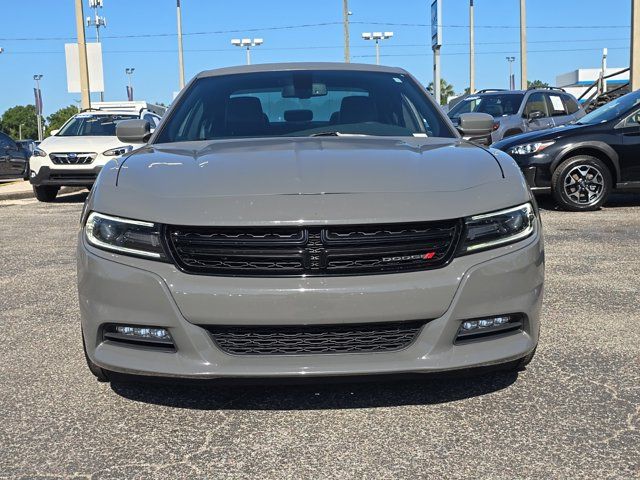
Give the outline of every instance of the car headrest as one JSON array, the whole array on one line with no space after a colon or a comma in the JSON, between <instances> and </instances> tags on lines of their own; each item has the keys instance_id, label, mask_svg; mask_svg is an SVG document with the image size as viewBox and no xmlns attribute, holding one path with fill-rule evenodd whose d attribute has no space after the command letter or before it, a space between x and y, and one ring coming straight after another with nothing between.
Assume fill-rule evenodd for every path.
<instances>
[{"instance_id":1,"label":"car headrest","mask_svg":"<svg viewBox=\"0 0 640 480\"><path fill-rule=\"evenodd\" d=\"M226 119L227 123L264 123L264 116L262 106L260 100L255 97L250 97L234 97L229 99L227 103L226 114Z\"/></svg>"},{"instance_id":2,"label":"car headrest","mask_svg":"<svg viewBox=\"0 0 640 480\"><path fill-rule=\"evenodd\" d=\"M373 121L377 121L378 117L376 105L374 101L369 96L349 96L343 98L341 102L340 113L340 123L344 124L355 123L359 123Z\"/></svg>"},{"instance_id":3,"label":"car headrest","mask_svg":"<svg viewBox=\"0 0 640 480\"><path fill-rule=\"evenodd\" d=\"M484 113L486 113L493 116L494 117L498 117L504 115L504 111L501 105L495 104L491 105L487 105L484 110Z\"/></svg>"}]
</instances>

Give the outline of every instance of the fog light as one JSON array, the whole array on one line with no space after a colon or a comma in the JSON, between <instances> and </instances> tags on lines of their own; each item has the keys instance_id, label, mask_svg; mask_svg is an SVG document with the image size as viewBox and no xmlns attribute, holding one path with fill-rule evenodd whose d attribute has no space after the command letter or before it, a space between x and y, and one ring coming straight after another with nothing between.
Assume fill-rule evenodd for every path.
<instances>
[{"instance_id":1,"label":"fog light","mask_svg":"<svg viewBox=\"0 0 640 480\"><path fill-rule=\"evenodd\" d=\"M521 314L515 314L513 315L506 315L469 320L463 321L460 326L456 335L455 341L469 340L494 334L504 333L510 331L518 330L522 329L524 316Z\"/></svg>"},{"instance_id":2,"label":"fog light","mask_svg":"<svg viewBox=\"0 0 640 480\"><path fill-rule=\"evenodd\" d=\"M103 339L130 344L136 344L149 346L168 347L174 348L174 343L168 330L164 328L140 326L120 325L110 325L106 325L103 330Z\"/></svg>"}]
</instances>

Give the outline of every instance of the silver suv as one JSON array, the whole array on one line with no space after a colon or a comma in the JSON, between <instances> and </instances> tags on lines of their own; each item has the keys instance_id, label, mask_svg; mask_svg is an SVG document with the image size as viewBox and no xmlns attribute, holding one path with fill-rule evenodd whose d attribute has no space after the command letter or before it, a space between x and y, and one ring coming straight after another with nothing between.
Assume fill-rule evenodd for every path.
<instances>
[{"instance_id":1,"label":"silver suv","mask_svg":"<svg viewBox=\"0 0 640 480\"><path fill-rule=\"evenodd\" d=\"M281 377L440 371L492 365L518 369L530 361L538 341L544 274L544 255L541 226L535 202L516 163L506 153L465 142L419 82L403 69L339 63L244 65L201 73L183 90L154 134L145 120L122 121L116 131L122 143L148 142L147 146L112 161L103 169L85 204L78 244L78 285L83 335L89 368L100 379L107 380L111 372L168 377ZM461 116L461 129L477 134L490 132L492 118L474 113Z\"/></svg>"},{"instance_id":2,"label":"silver suv","mask_svg":"<svg viewBox=\"0 0 640 480\"><path fill-rule=\"evenodd\" d=\"M472 112L480 112L489 114L495 119L491 136L491 143L496 142L506 137L526 132L545 129L573 122L585 115L584 111L572 95L559 88L519 90L482 90L472 95L465 96L449 109L448 116L456 126L462 114Z\"/></svg>"}]
</instances>

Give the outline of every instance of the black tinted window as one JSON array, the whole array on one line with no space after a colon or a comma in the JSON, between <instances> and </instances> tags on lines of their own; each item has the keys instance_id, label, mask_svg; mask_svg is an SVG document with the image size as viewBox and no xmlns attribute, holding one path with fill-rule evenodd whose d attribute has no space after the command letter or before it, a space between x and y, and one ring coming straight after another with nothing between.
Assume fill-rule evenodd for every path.
<instances>
[{"instance_id":1,"label":"black tinted window","mask_svg":"<svg viewBox=\"0 0 640 480\"><path fill-rule=\"evenodd\" d=\"M0 133L0 148L8 148L16 146L12 139L8 136L2 133Z\"/></svg>"},{"instance_id":2,"label":"black tinted window","mask_svg":"<svg viewBox=\"0 0 640 480\"><path fill-rule=\"evenodd\" d=\"M569 114L573 114L577 112L579 109L578 103L576 101L573 97L566 95L563 96L563 97L565 104L567 110Z\"/></svg>"},{"instance_id":3,"label":"black tinted window","mask_svg":"<svg viewBox=\"0 0 640 480\"><path fill-rule=\"evenodd\" d=\"M401 74L357 71L303 70L295 71L260 72L200 78L193 84L161 128L157 143L240 137L302 136L331 133L400 136L432 136L455 137L453 133L436 107L409 77Z\"/></svg>"},{"instance_id":4,"label":"black tinted window","mask_svg":"<svg viewBox=\"0 0 640 480\"><path fill-rule=\"evenodd\" d=\"M548 103L551 116L562 116L567 115L567 111L565 105L561 96L557 94L549 94L548 97L549 103Z\"/></svg>"}]
</instances>

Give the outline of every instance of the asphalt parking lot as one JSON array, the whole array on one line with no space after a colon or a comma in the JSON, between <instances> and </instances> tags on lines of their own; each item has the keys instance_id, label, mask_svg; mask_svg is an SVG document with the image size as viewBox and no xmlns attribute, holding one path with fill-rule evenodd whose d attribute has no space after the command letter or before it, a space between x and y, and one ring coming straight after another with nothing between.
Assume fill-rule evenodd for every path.
<instances>
[{"instance_id":1,"label":"asphalt parking lot","mask_svg":"<svg viewBox=\"0 0 640 480\"><path fill-rule=\"evenodd\" d=\"M50 205L24 199L0 203L0 478L384 478L639 478L640 466L640 195L615 196L604 210L583 215L554 211L549 204L543 212L547 257L547 279L541 342L535 360L523 373L490 373L480 377L446 378L337 384L225 386L213 385L198 387L96 382L84 365L76 294L75 241L84 194L71 194Z\"/></svg>"}]
</instances>

